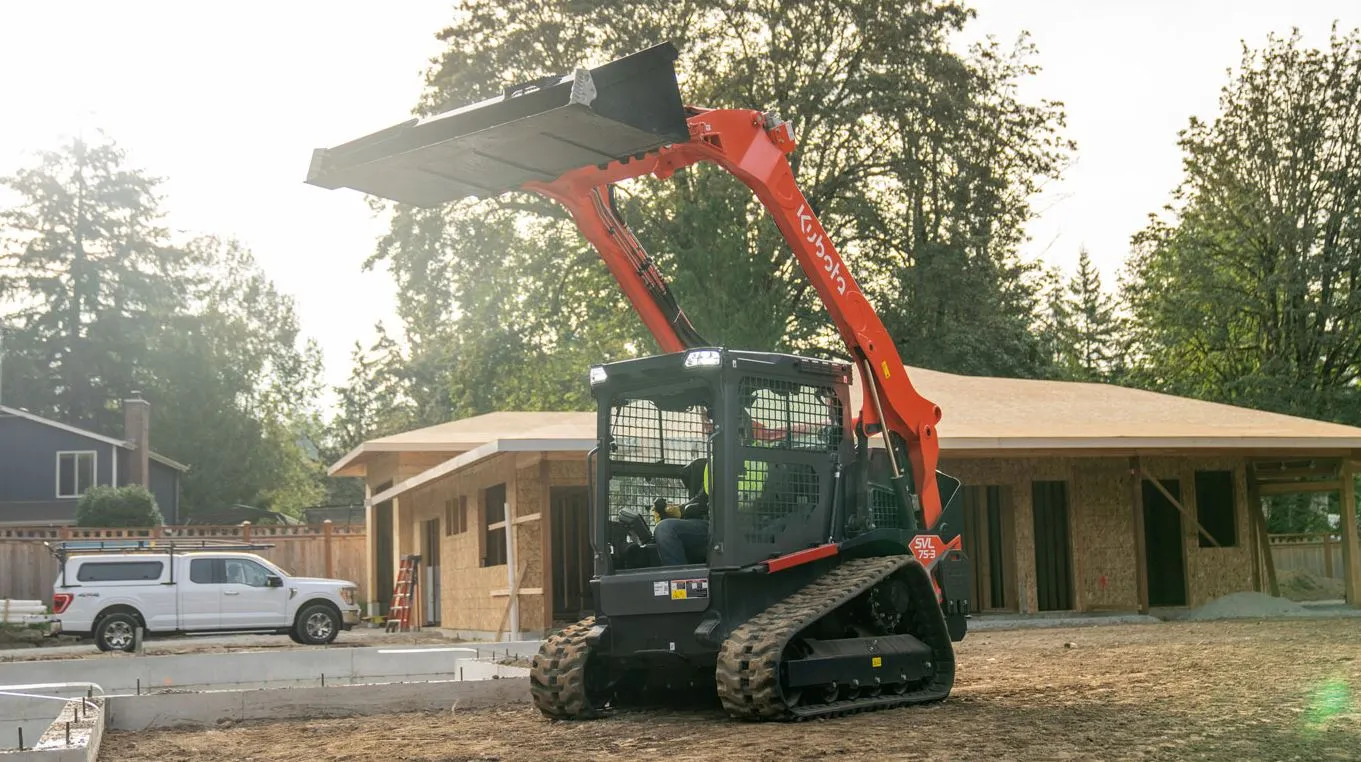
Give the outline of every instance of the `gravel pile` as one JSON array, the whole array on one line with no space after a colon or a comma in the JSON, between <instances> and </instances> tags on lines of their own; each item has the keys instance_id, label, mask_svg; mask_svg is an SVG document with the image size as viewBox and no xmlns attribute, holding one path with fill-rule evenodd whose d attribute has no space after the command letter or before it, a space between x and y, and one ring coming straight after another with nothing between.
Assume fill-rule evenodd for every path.
<instances>
[{"instance_id":1,"label":"gravel pile","mask_svg":"<svg viewBox=\"0 0 1361 762\"><path fill-rule=\"evenodd\" d=\"M1266 618L1285 616L1300 616L1308 614L1308 610L1299 604L1282 598L1275 598L1265 594L1256 592L1240 592L1218 598L1202 606L1192 610L1179 619L1194 621L1208 621L1226 619L1243 619Z\"/></svg>"},{"instance_id":2,"label":"gravel pile","mask_svg":"<svg viewBox=\"0 0 1361 762\"><path fill-rule=\"evenodd\" d=\"M1315 601L1338 600L1345 598L1345 583L1340 579L1323 577L1302 569L1294 569L1278 572L1278 582L1282 597L1295 601Z\"/></svg>"}]
</instances>

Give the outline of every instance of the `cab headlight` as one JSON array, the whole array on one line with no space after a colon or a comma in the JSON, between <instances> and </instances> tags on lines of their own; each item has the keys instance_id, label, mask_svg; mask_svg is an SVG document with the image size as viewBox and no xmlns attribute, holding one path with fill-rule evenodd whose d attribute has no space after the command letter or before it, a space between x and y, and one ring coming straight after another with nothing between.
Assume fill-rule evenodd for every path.
<instances>
[{"instance_id":1,"label":"cab headlight","mask_svg":"<svg viewBox=\"0 0 1361 762\"><path fill-rule=\"evenodd\" d=\"M356 588L350 587L341 588L340 594L343 601L348 605L355 605L355 600Z\"/></svg>"},{"instance_id":2,"label":"cab headlight","mask_svg":"<svg viewBox=\"0 0 1361 762\"><path fill-rule=\"evenodd\" d=\"M717 350L696 350L688 353L684 361L684 368L705 367L718 367L721 363L721 353Z\"/></svg>"},{"instance_id":3,"label":"cab headlight","mask_svg":"<svg viewBox=\"0 0 1361 762\"><path fill-rule=\"evenodd\" d=\"M590 384L593 386L603 383L607 380L607 374L604 368L599 366L595 366L590 369L589 378Z\"/></svg>"}]
</instances>

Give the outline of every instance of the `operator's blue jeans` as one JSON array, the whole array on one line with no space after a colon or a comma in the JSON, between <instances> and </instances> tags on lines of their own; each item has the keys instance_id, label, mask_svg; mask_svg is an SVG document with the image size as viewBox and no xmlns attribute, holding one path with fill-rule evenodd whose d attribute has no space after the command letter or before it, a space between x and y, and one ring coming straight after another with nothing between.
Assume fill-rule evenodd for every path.
<instances>
[{"instance_id":1,"label":"operator's blue jeans","mask_svg":"<svg viewBox=\"0 0 1361 762\"><path fill-rule=\"evenodd\" d=\"M670 518L660 521L656 526L654 532L661 564L667 566L688 564L687 556L704 559L707 555L707 549L709 529L708 521L701 519L681 519Z\"/></svg>"}]
</instances>

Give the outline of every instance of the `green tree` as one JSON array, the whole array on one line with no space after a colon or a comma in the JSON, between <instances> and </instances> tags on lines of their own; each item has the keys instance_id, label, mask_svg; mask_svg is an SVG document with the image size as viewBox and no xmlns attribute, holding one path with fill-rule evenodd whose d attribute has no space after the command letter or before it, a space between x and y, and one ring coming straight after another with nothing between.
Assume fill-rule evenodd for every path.
<instances>
[{"instance_id":1,"label":"green tree","mask_svg":"<svg viewBox=\"0 0 1361 762\"><path fill-rule=\"evenodd\" d=\"M429 114L498 94L506 84L633 52L664 38L678 43L683 92L694 104L766 108L794 122L802 146L792 159L799 183L912 363L958 371L1034 375L1047 373L1046 358L1031 328L1037 317L1035 272L1015 255L1029 211L1028 198L1040 181L1057 173L1069 144L1059 136L1063 114L1056 103L1025 104L1016 96L1016 83L1034 71L1027 42L1008 50L990 41L961 57L950 43L972 14L956 2L812 2L792 4L761 0L601 3L475 0L463 3L453 23L438 35L450 45L433 63L417 113ZM514 193L499 200L457 203L435 211L396 207L392 227L373 259L387 264L405 297L400 312L409 349L409 392L422 423L501 407L576 409L590 404L584 370L592 362L631 356L656 349L604 268L554 204ZM665 183L641 181L621 185L618 203L702 335L712 342L754 349L838 349L829 321L776 229L745 188L722 172L701 165Z\"/></svg>"},{"instance_id":2,"label":"green tree","mask_svg":"<svg viewBox=\"0 0 1361 762\"><path fill-rule=\"evenodd\" d=\"M293 513L324 500L324 466L303 444L319 434L320 350L313 342L303 340L292 298L279 294L256 264L252 254L236 242L202 237L187 245L190 267L186 268L186 306L146 348L147 370L140 382L153 404L152 445L193 466L182 480L184 505L212 507L243 503Z\"/></svg>"},{"instance_id":3,"label":"green tree","mask_svg":"<svg viewBox=\"0 0 1361 762\"><path fill-rule=\"evenodd\" d=\"M1090 381L1116 381L1123 373L1122 325L1116 314L1115 298L1102 289L1099 270L1092 263L1088 251L1084 248L1079 251L1077 272L1061 290L1053 286L1049 294L1056 367L1062 377L1073 380Z\"/></svg>"},{"instance_id":4,"label":"green tree","mask_svg":"<svg viewBox=\"0 0 1361 762\"><path fill-rule=\"evenodd\" d=\"M296 511L324 494L321 466L301 445L320 428L315 403L320 390L320 352L301 338L292 300L278 293L241 245L208 238L176 244L161 220L158 180L127 166L124 153L111 142L76 141L38 155L35 163L0 181L18 196L14 206L0 211L0 302L7 310L0 321L13 327L6 333L5 402L113 436L123 435L119 401L138 389L153 403L152 447L192 466L181 482L186 510L245 502Z\"/></svg>"},{"instance_id":5,"label":"green tree","mask_svg":"<svg viewBox=\"0 0 1361 762\"><path fill-rule=\"evenodd\" d=\"M140 485L129 485L115 488L105 485L97 485L87 490L77 503L76 525L82 527L133 527L137 528L160 526L165 522L151 492Z\"/></svg>"},{"instance_id":6,"label":"green tree","mask_svg":"<svg viewBox=\"0 0 1361 762\"><path fill-rule=\"evenodd\" d=\"M1125 292L1131 311L1138 354L1137 382L1173 392L1282 412L1361 423L1357 382L1361 367L1361 109L1361 33L1339 34L1335 29L1329 45L1321 50L1303 46L1297 33L1285 38L1272 36L1261 50L1244 49L1241 65L1222 92L1219 115L1210 122L1193 119L1180 137L1186 175L1169 208L1137 236Z\"/></svg>"},{"instance_id":7,"label":"green tree","mask_svg":"<svg viewBox=\"0 0 1361 762\"><path fill-rule=\"evenodd\" d=\"M71 424L112 432L122 424L115 402L134 388L141 351L179 306L184 282L179 272L186 253L172 245L161 218L155 193L158 181L125 166L125 154L111 142L74 140L56 150L39 152L36 163L0 180L19 200L15 206L0 211L0 303L12 307L2 319L14 328L7 337L6 400L20 400L30 408Z\"/></svg>"}]
</instances>

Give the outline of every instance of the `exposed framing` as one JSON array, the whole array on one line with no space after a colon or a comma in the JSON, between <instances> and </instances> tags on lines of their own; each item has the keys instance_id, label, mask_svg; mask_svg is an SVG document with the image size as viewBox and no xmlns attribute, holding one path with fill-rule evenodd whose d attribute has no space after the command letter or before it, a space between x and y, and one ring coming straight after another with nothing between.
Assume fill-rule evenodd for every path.
<instances>
[{"instance_id":1,"label":"exposed framing","mask_svg":"<svg viewBox=\"0 0 1361 762\"><path fill-rule=\"evenodd\" d=\"M1198 522L1198 517L1189 511L1166 487L1159 479L1140 466L1138 472L1143 479L1147 480L1188 520L1194 525L1200 535L1206 538L1214 548L1224 547ZM1194 479L1191 484L1194 491Z\"/></svg>"}]
</instances>

